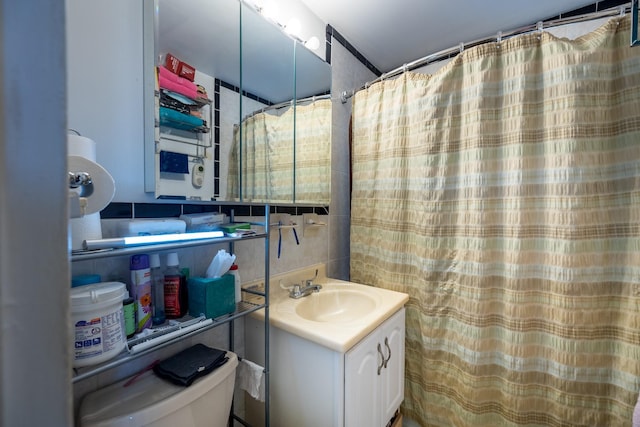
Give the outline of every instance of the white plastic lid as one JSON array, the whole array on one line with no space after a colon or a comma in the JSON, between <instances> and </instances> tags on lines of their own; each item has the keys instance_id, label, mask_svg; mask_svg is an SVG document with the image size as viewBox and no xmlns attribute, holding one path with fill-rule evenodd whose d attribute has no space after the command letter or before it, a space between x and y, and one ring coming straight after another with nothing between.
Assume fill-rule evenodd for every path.
<instances>
[{"instance_id":1,"label":"white plastic lid","mask_svg":"<svg viewBox=\"0 0 640 427\"><path fill-rule=\"evenodd\" d=\"M172 252L167 255L167 266L179 266L179 260L178 255L176 252Z\"/></svg>"},{"instance_id":2,"label":"white plastic lid","mask_svg":"<svg viewBox=\"0 0 640 427\"><path fill-rule=\"evenodd\" d=\"M71 289L71 303L72 307L77 306L81 306L123 299L126 292L126 284L119 282L102 282L94 284L87 285Z\"/></svg>"},{"instance_id":3,"label":"white plastic lid","mask_svg":"<svg viewBox=\"0 0 640 427\"><path fill-rule=\"evenodd\" d=\"M159 254L155 253L150 255L150 268L157 268L161 267Z\"/></svg>"}]
</instances>

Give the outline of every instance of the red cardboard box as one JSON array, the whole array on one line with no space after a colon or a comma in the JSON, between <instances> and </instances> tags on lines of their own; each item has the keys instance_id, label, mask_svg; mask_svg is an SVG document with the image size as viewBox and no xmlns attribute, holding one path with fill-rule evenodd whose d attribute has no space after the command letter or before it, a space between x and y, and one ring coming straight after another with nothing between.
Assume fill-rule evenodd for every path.
<instances>
[{"instance_id":1,"label":"red cardboard box","mask_svg":"<svg viewBox=\"0 0 640 427\"><path fill-rule=\"evenodd\" d=\"M165 63L165 67L171 71L175 74L178 74L180 65L180 62L176 57L169 53L166 54Z\"/></svg>"},{"instance_id":2,"label":"red cardboard box","mask_svg":"<svg viewBox=\"0 0 640 427\"><path fill-rule=\"evenodd\" d=\"M184 62L180 61L177 74L181 77L185 78L193 82L195 77L195 68Z\"/></svg>"}]
</instances>

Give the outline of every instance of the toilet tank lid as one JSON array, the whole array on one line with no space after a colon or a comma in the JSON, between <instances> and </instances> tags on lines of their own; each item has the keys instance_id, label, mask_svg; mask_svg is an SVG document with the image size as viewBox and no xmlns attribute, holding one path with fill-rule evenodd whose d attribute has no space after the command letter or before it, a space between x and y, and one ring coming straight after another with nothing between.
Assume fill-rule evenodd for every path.
<instances>
[{"instance_id":1,"label":"toilet tank lid","mask_svg":"<svg viewBox=\"0 0 640 427\"><path fill-rule=\"evenodd\" d=\"M144 418L147 423L161 418L178 409L188 405L220 384L231 375L235 375L238 360L235 353L227 351L228 361L223 365L206 375L196 380L188 387L179 386L160 378L150 370L142 374L133 382L125 387L125 384L132 378L127 378L103 388L87 394L82 400L80 404L79 414L80 426L85 427L107 425L118 425L117 420L121 418L124 424L125 420L131 416Z\"/></svg>"}]
</instances>

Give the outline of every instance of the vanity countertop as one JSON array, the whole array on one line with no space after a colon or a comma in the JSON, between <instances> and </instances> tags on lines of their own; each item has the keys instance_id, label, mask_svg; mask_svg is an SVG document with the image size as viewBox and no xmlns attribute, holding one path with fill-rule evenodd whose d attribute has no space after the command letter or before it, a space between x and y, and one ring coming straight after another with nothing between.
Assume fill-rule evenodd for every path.
<instances>
[{"instance_id":1,"label":"vanity countertop","mask_svg":"<svg viewBox=\"0 0 640 427\"><path fill-rule=\"evenodd\" d=\"M409 298L408 294L351 282L321 277L312 282L323 286L320 291L298 299L290 298L286 289L281 289L278 285L279 280L272 280L269 315L271 325L341 353L347 351L407 303ZM264 309L251 314L264 321Z\"/></svg>"}]
</instances>

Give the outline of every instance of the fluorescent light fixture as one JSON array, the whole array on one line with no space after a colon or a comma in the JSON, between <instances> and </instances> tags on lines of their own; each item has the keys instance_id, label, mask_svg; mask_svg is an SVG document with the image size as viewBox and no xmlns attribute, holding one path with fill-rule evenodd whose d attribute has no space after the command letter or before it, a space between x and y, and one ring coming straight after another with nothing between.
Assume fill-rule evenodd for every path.
<instances>
[{"instance_id":1,"label":"fluorescent light fixture","mask_svg":"<svg viewBox=\"0 0 640 427\"><path fill-rule=\"evenodd\" d=\"M224 233L221 231L211 231L207 232L181 233L156 235L134 236L115 238L92 240L85 240L83 245L86 250L117 248L155 244L177 242L198 240L223 237Z\"/></svg>"}]
</instances>

